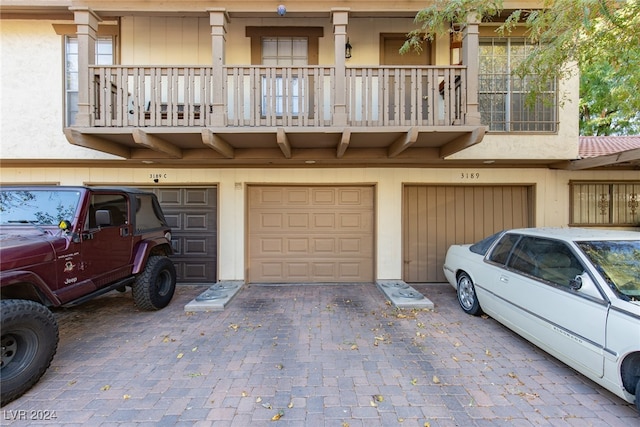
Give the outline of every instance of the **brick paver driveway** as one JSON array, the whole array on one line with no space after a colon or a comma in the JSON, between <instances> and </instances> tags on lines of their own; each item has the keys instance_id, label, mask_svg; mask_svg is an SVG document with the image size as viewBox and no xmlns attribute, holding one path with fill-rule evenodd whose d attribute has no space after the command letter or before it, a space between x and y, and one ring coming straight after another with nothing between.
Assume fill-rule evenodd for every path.
<instances>
[{"instance_id":1,"label":"brick paver driveway","mask_svg":"<svg viewBox=\"0 0 640 427\"><path fill-rule=\"evenodd\" d=\"M184 305L207 287L181 286L169 308L154 313L135 310L130 294L113 293L75 308L57 310L62 340L52 366L38 384L24 396L2 408L2 425L42 424L108 426L260 426L487 426L492 425L549 426L640 426L639 414L631 406L526 342L490 318L467 316L458 308L454 291L449 285L414 285L435 303L435 311L394 310L374 285L347 285L245 286L224 312L184 313Z\"/></svg>"}]
</instances>

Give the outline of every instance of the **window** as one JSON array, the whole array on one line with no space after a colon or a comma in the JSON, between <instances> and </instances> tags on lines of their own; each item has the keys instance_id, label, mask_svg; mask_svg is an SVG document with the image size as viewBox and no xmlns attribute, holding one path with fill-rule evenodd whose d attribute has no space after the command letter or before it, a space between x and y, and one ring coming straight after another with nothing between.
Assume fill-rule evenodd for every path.
<instances>
[{"instance_id":1,"label":"window","mask_svg":"<svg viewBox=\"0 0 640 427\"><path fill-rule=\"evenodd\" d=\"M638 182L570 182L570 197L571 201L570 212L570 225L583 226L599 226L603 225L622 226L640 226L640 181Z\"/></svg>"},{"instance_id":2,"label":"window","mask_svg":"<svg viewBox=\"0 0 640 427\"><path fill-rule=\"evenodd\" d=\"M299 78L294 75L286 77L280 74L270 79L266 76L262 78L262 113L275 110L275 116L281 116L288 112L295 116L300 114L300 107L304 100L304 92ZM266 66L284 67L295 66L304 66L308 64L308 39L304 37L262 37L262 64Z\"/></svg>"},{"instance_id":3,"label":"window","mask_svg":"<svg viewBox=\"0 0 640 427\"><path fill-rule=\"evenodd\" d=\"M492 262L503 265L505 265L509 259L510 253L513 247L520 237L519 235L515 234L505 234L497 244L495 248L491 252L489 260Z\"/></svg>"},{"instance_id":4,"label":"window","mask_svg":"<svg viewBox=\"0 0 640 427\"><path fill-rule=\"evenodd\" d=\"M522 273L566 288L570 287L572 281L578 275L583 273L584 269L578 260L568 247L563 242L546 239L525 236L517 244L509 261L509 267Z\"/></svg>"},{"instance_id":5,"label":"window","mask_svg":"<svg viewBox=\"0 0 640 427\"><path fill-rule=\"evenodd\" d=\"M120 195L105 195L97 194L92 196L89 215L87 219L89 223L87 228L94 228L98 226L120 226L128 223L128 208L126 198Z\"/></svg>"},{"instance_id":6,"label":"window","mask_svg":"<svg viewBox=\"0 0 640 427\"><path fill-rule=\"evenodd\" d=\"M487 38L481 37L480 41L479 94L479 107L483 124L487 124L491 131L514 132L555 132L557 128L557 99L556 82L553 82L532 106L526 104L526 98L529 91L529 85L530 77L520 78L513 74L514 70L533 48L524 38Z\"/></svg>"},{"instance_id":7,"label":"window","mask_svg":"<svg viewBox=\"0 0 640 427\"><path fill-rule=\"evenodd\" d=\"M76 36L65 36L65 125L68 126L75 124L75 118L78 111L78 40ZM99 37L96 41L96 48L95 64L100 65L112 65L114 56L113 53L113 37Z\"/></svg>"}]
</instances>

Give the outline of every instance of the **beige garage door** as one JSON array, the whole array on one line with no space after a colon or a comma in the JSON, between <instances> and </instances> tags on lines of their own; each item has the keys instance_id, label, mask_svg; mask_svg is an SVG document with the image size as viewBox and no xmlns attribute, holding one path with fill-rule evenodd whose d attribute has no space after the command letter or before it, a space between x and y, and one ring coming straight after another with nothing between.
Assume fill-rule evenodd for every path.
<instances>
[{"instance_id":1,"label":"beige garage door","mask_svg":"<svg viewBox=\"0 0 640 427\"><path fill-rule=\"evenodd\" d=\"M412 185L405 186L403 206L403 279L408 282L441 282L445 281L442 269L447 248L452 244L461 243L472 243L501 230L506 229L532 226L532 189L528 186L436 186Z\"/></svg>"},{"instance_id":2,"label":"beige garage door","mask_svg":"<svg viewBox=\"0 0 640 427\"><path fill-rule=\"evenodd\" d=\"M248 191L248 281L254 283L307 283L330 282L370 282L374 279L373 219L374 194L373 187L313 187L291 186L283 187L261 186L249 186Z\"/></svg>"}]
</instances>

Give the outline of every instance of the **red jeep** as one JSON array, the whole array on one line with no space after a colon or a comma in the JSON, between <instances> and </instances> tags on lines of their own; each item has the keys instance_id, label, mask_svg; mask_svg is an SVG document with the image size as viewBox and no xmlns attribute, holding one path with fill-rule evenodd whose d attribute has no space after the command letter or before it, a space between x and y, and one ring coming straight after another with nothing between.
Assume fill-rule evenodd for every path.
<instances>
[{"instance_id":1,"label":"red jeep","mask_svg":"<svg viewBox=\"0 0 640 427\"><path fill-rule=\"evenodd\" d=\"M115 289L124 290L130 285L135 304L143 310L158 310L168 305L174 294L176 279L175 267L168 256L172 254L171 231L154 194L134 189L45 186L35 187L1 187L0 192L0 254L1 340L0 383L1 406L20 396L36 383L51 363L58 345L58 325L49 307L76 305Z\"/></svg>"}]
</instances>

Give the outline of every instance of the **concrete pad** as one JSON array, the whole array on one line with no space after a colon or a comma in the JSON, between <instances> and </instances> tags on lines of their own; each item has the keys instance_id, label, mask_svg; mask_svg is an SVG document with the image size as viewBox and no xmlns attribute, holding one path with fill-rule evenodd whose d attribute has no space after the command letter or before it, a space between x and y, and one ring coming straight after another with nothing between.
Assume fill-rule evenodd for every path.
<instances>
[{"instance_id":1,"label":"concrete pad","mask_svg":"<svg viewBox=\"0 0 640 427\"><path fill-rule=\"evenodd\" d=\"M223 311L224 309L241 289L244 284L244 281L221 281L213 285L194 299L185 305L184 312L198 312Z\"/></svg>"},{"instance_id":2,"label":"concrete pad","mask_svg":"<svg viewBox=\"0 0 640 427\"><path fill-rule=\"evenodd\" d=\"M415 289L403 281L399 280L390 280L386 281L377 281L376 284L386 297L396 308L421 308L432 309L435 307L433 302Z\"/></svg>"}]
</instances>

